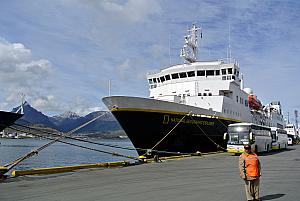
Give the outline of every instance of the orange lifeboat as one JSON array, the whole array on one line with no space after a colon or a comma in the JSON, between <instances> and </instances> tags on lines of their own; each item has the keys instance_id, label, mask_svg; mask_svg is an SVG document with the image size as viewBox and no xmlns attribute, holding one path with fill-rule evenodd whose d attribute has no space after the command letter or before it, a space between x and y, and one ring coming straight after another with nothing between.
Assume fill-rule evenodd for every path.
<instances>
[{"instance_id":1,"label":"orange lifeboat","mask_svg":"<svg viewBox=\"0 0 300 201\"><path fill-rule=\"evenodd\" d=\"M250 109L260 110L262 109L262 105L260 101L258 100L256 95L252 94L251 93L248 97L248 100Z\"/></svg>"}]
</instances>

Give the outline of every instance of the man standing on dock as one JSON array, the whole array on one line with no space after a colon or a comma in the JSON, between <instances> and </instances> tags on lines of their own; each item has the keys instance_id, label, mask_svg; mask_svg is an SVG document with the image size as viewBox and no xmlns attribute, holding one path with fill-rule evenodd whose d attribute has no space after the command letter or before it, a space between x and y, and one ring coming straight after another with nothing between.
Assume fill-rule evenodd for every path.
<instances>
[{"instance_id":1,"label":"man standing on dock","mask_svg":"<svg viewBox=\"0 0 300 201\"><path fill-rule=\"evenodd\" d=\"M251 147L249 144L245 144L244 147L244 153L241 154L239 158L239 163L240 177L244 180L247 199L249 201L253 200L254 201L259 201L259 187L261 172L261 167L260 162L258 156L254 153L252 152Z\"/></svg>"}]
</instances>

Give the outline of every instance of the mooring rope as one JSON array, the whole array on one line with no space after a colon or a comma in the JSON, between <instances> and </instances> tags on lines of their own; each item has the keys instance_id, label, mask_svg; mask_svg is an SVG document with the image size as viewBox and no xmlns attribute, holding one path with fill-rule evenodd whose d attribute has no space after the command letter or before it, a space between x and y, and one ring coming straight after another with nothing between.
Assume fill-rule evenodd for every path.
<instances>
[{"instance_id":1,"label":"mooring rope","mask_svg":"<svg viewBox=\"0 0 300 201\"><path fill-rule=\"evenodd\" d=\"M79 141L93 144L98 145L110 147L115 148L128 150L135 151L136 149L136 148L124 147L117 145L102 143L98 142L94 142L89 140L78 138L77 137L65 136L65 138ZM49 135L62 136L59 133L55 132L51 132L42 130L37 128L33 128L29 126L26 126L18 124L13 124L15 125L24 128L38 131L39 132L44 133ZM144 149L138 148L137 149L143 150Z\"/></svg>"},{"instance_id":2,"label":"mooring rope","mask_svg":"<svg viewBox=\"0 0 300 201\"><path fill-rule=\"evenodd\" d=\"M117 145L109 144L105 143L95 142L88 140L74 137L68 136L65 137L65 138L74 140L93 144L103 146L114 148L122 149L126 150L135 151L146 151L149 149L143 148L137 148L139 147L132 148L128 147L124 147ZM13 125L21 127L28 129L34 130L47 134L51 135L60 136L60 134L53 132L45 131L40 129L34 128L27 126L16 124ZM156 152L157 153L163 153L177 155L183 155L194 154L192 153L172 152L171 151L157 150L153 149L152 151ZM29 134L29 131L25 130L21 130L21 132L28 132Z\"/></svg>"},{"instance_id":3,"label":"mooring rope","mask_svg":"<svg viewBox=\"0 0 300 201\"><path fill-rule=\"evenodd\" d=\"M214 144L215 144L217 148L221 148L222 150L226 150L226 149L222 147L218 144L205 133L207 132L203 132L205 131L197 124L196 125L207 138ZM194 120L192 116L190 116L192 120Z\"/></svg>"},{"instance_id":4,"label":"mooring rope","mask_svg":"<svg viewBox=\"0 0 300 201\"><path fill-rule=\"evenodd\" d=\"M137 160L139 159L137 157L129 156L121 154L114 152L110 152L106 151L93 148L81 145L75 144L73 143L60 140L58 140L58 142L66 144L77 147L90 150L95 151L102 153L108 154L121 157ZM28 132L28 133L33 135L36 136L47 139L52 140L54 139L52 138L47 136L36 134L37 133ZM15 128L11 126L8 128L10 128L16 131L22 132L22 130Z\"/></svg>"},{"instance_id":5,"label":"mooring rope","mask_svg":"<svg viewBox=\"0 0 300 201\"><path fill-rule=\"evenodd\" d=\"M5 165L5 167L6 167L13 164L18 163L36 154L40 151L49 146L57 141L67 144L69 143L67 142L62 141L59 139L66 138L84 142L98 145L105 146L122 149L131 150L148 151L149 149L134 147L136 148L123 147L116 145L106 144L97 142L93 142L88 140L76 138L70 136L72 133L77 131L83 127L89 124L106 114L106 113L103 114L82 125L72 130L67 133L62 135L56 132L53 132L53 133L34 128L17 124L14 125L29 129L37 130L37 131L57 136L59 137L55 138L55 139L32 133L31 134L41 137L42 137L53 140L51 142L44 145L35 150L33 150L26 155L18 158L14 161L10 163ZM175 126L159 141L149 150L156 152L157 153L161 153L177 155L190 154L195 154L193 153L188 153L174 152L159 150L155 150L154 148L156 147L171 134L174 130L183 120L186 116L191 116L189 115L193 112L191 110L189 113L185 114ZM209 137L200 126L196 124L196 125L209 140L213 143L219 148L226 150L226 149L222 147ZM107 154L118 155L122 157L130 158L136 160L140 160L137 158L120 154L112 152L108 152ZM223 122L216 118L224 127L226 127ZM70 145L76 146L80 147L82 145L78 145L71 143ZM85 147L88 149L93 149L95 148L91 148ZM193 119L194 120L192 116L191 119ZM12 166L13 167L16 165Z\"/></svg>"},{"instance_id":6,"label":"mooring rope","mask_svg":"<svg viewBox=\"0 0 300 201\"><path fill-rule=\"evenodd\" d=\"M114 148L122 149L132 151L137 151L137 150L142 151L146 151L149 150L145 148L141 148L135 147L137 148L123 147L118 145L103 143L90 141L90 140L83 139L69 136L66 136L65 138L88 143L97 145L109 147ZM47 134L51 135L60 136L60 134L54 132L50 132L39 129L17 124L13 124L16 126L22 127L28 129L34 130ZM183 155L194 154L192 153L172 152L171 151L157 150L153 149L152 151L159 153L163 153L177 155ZM19 130L22 132L28 132L29 134L29 131L25 130Z\"/></svg>"},{"instance_id":7,"label":"mooring rope","mask_svg":"<svg viewBox=\"0 0 300 201\"><path fill-rule=\"evenodd\" d=\"M152 150L157 146L171 133L182 121L185 117L190 115L192 111L188 112L190 113L184 115L180 120L167 134L153 146L151 149Z\"/></svg>"},{"instance_id":8,"label":"mooring rope","mask_svg":"<svg viewBox=\"0 0 300 201\"><path fill-rule=\"evenodd\" d=\"M95 121L101 117L108 113L109 112L106 112L101 115L98 116L84 124L62 135L59 136L61 137L58 137L47 143L41 146L36 149L31 151L23 156L20 157L9 163L4 166L5 167L7 168L7 172L9 171L18 164L24 160L25 160L36 154L42 150L46 148L51 145L67 136L71 135L71 134L85 126Z\"/></svg>"}]
</instances>

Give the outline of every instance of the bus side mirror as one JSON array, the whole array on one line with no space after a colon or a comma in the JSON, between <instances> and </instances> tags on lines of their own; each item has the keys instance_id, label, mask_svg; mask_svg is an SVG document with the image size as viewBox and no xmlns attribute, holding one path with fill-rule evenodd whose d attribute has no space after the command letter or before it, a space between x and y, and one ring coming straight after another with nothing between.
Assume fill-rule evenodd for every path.
<instances>
[{"instance_id":1,"label":"bus side mirror","mask_svg":"<svg viewBox=\"0 0 300 201\"><path fill-rule=\"evenodd\" d=\"M255 141L255 139L252 132L250 132L249 137L250 141L253 142Z\"/></svg>"},{"instance_id":2,"label":"bus side mirror","mask_svg":"<svg viewBox=\"0 0 300 201\"><path fill-rule=\"evenodd\" d=\"M228 139L228 133L226 131L223 136L223 139L227 141Z\"/></svg>"}]
</instances>

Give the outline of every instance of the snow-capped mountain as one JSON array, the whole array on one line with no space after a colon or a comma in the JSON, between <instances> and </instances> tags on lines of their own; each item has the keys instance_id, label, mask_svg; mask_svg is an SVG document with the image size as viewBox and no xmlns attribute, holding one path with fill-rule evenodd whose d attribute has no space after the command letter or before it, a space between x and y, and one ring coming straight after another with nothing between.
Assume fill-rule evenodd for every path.
<instances>
[{"instance_id":1,"label":"snow-capped mountain","mask_svg":"<svg viewBox=\"0 0 300 201\"><path fill-rule=\"evenodd\" d=\"M50 127L58 130L62 132L66 132L76 128L91 120L100 115L104 115L98 119L90 124L84 127L76 132L80 133L103 132L121 130L119 123L118 123L110 112L103 111L99 111L93 112L83 117L82 117L75 113L70 111L65 112L57 116L49 117L41 112L32 107L27 101L23 106L24 116L15 123L22 124L41 124L47 127ZM17 111L20 107L20 106L13 109L13 111Z\"/></svg>"}]
</instances>

